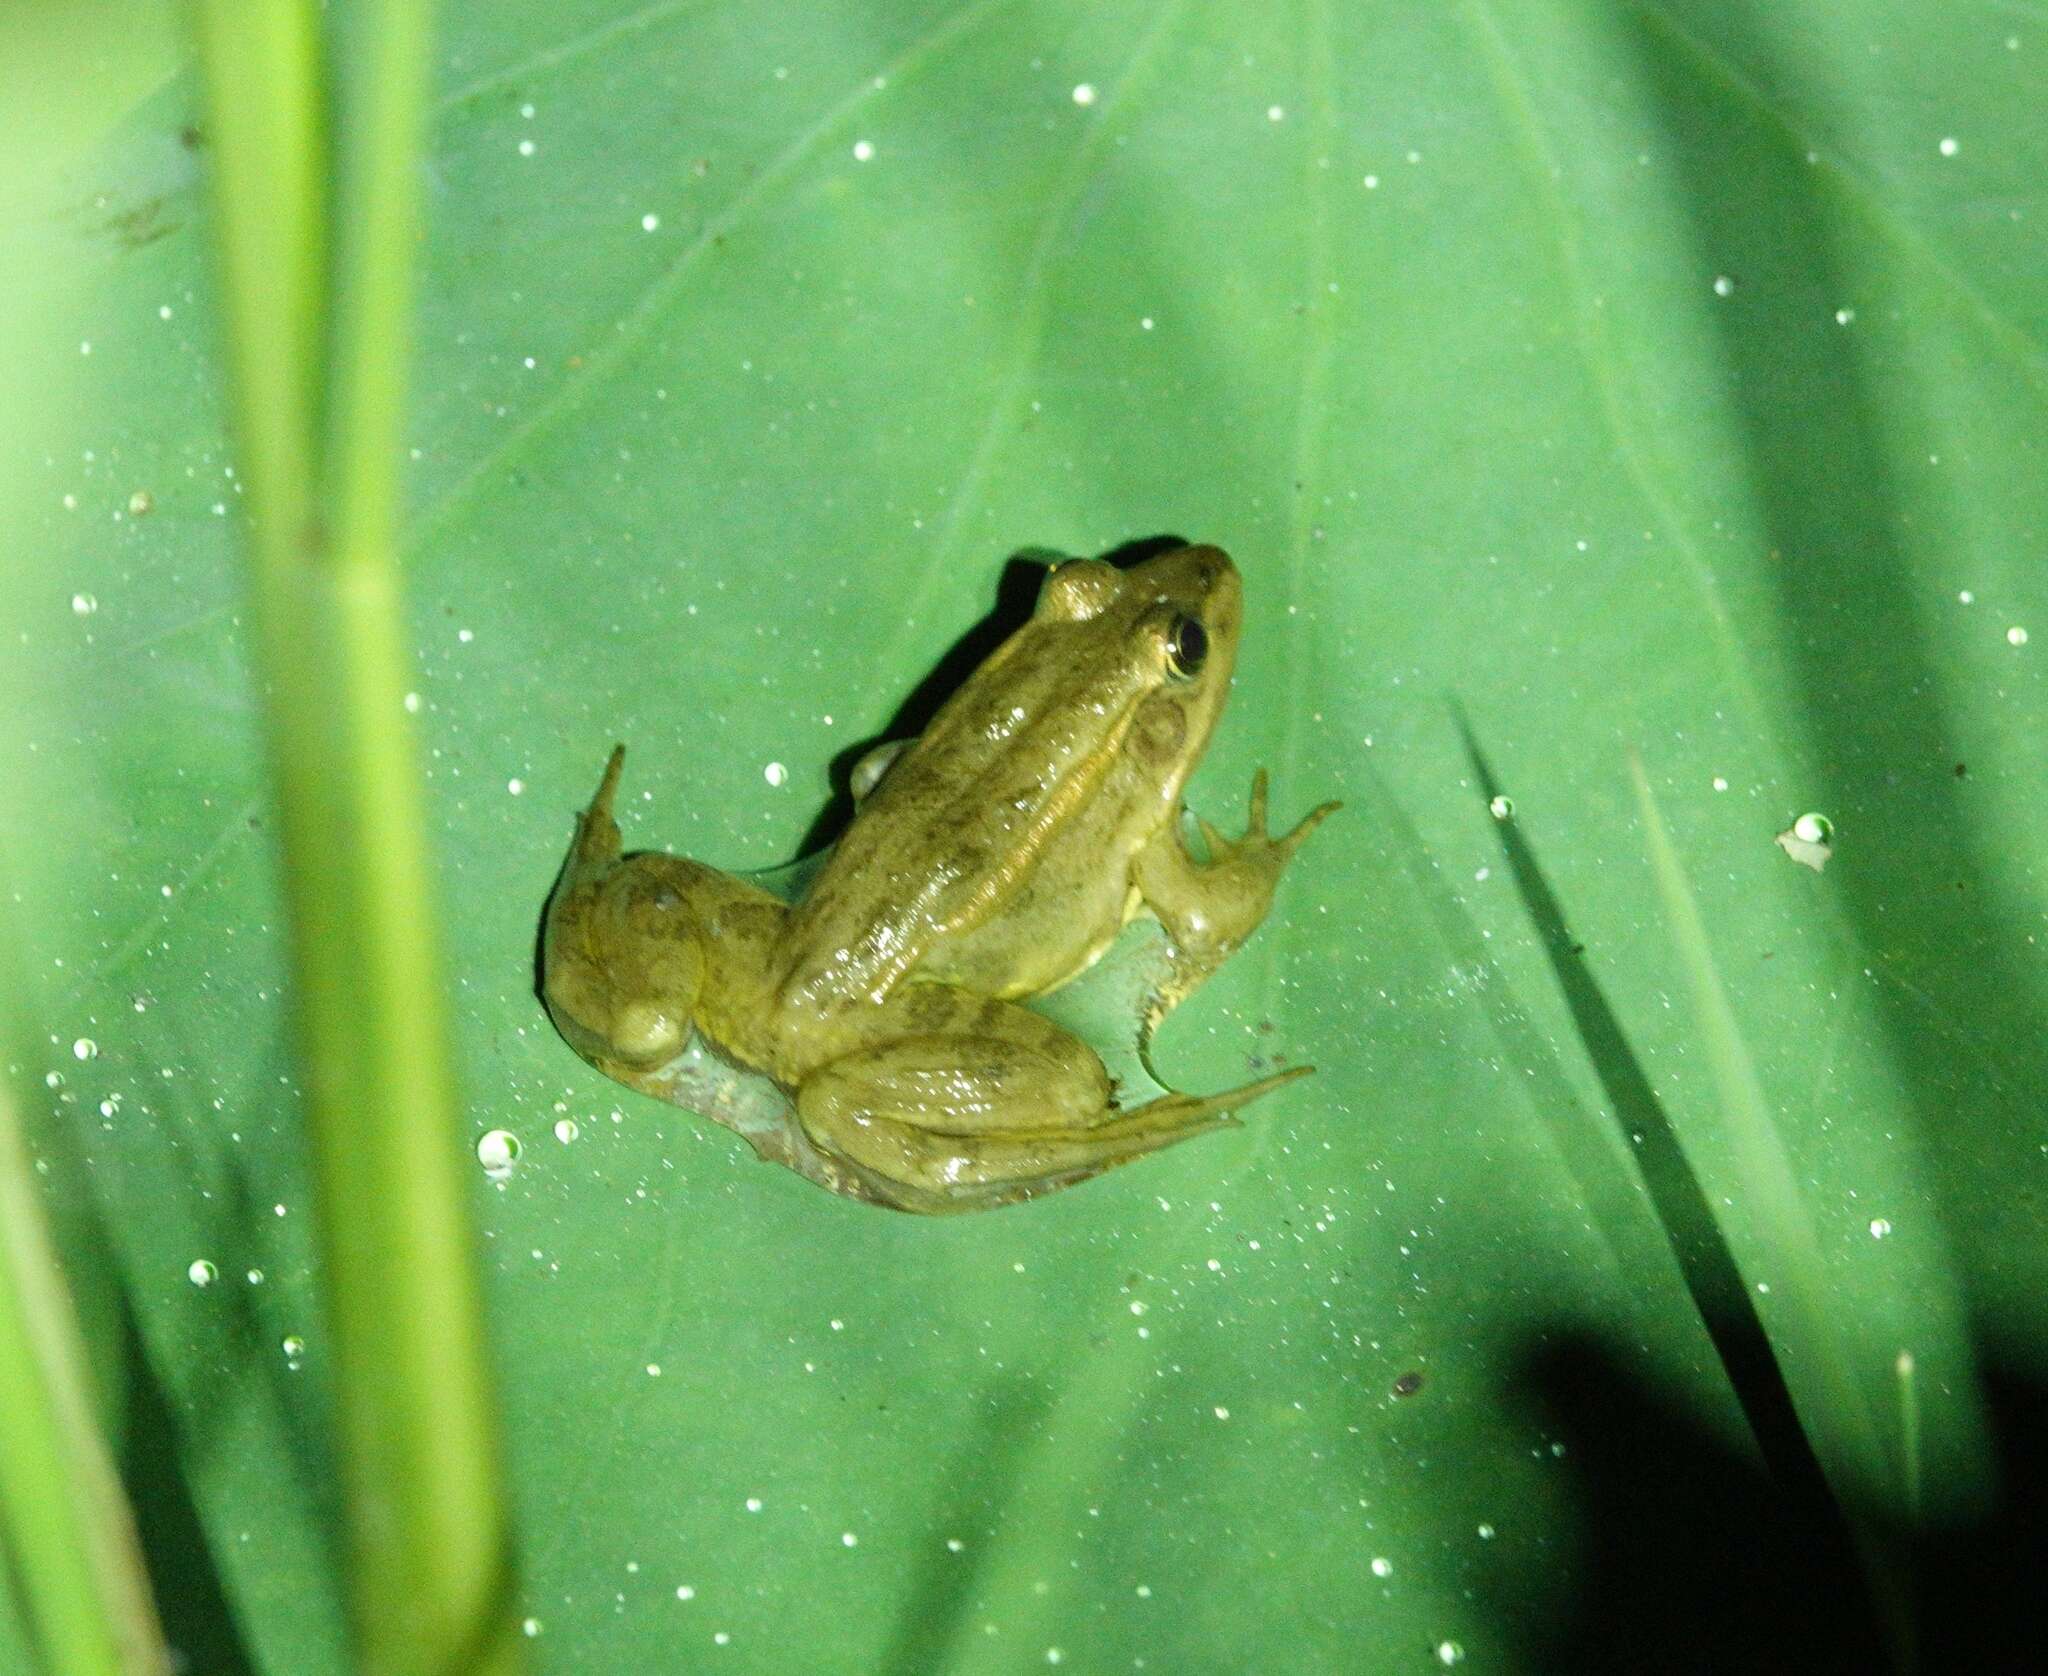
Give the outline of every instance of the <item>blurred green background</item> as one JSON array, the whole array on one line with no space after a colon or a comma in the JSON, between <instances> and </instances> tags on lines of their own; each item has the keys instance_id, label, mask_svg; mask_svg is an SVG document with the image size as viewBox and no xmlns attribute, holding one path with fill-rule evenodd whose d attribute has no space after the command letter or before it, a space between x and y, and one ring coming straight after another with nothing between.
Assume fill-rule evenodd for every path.
<instances>
[{"instance_id":1,"label":"blurred green background","mask_svg":"<svg viewBox=\"0 0 2048 1676\"><path fill-rule=\"evenodd\" d=\"M1782 1466L1803 1431L1866 1528L1910 1527L1928 1657L2012 1627L1953 1579L2018 1561L2047 1375L2048 1006L2041 769L2048 647L2046 24L2026 7L1877 0L1228 4L507 2L442 18L421 261L405 562L470 1126L521 1138L515 1171L476 1185L535 1670L1632 1669L1850 1657L1871 1626L1793 1468L1761 1478L1743 1407ZM203 1672L342 1669L337 1507L268 802L249 666L198 101L175 10L136 4L4 14L16 125L4 166L6 604L0 818L22 1046L10 1048L174 1640ZM795 855L845 763L993 604L1005 559L1026 546L1090 553L1167 530L1229 547L1248 582L1237 688L1191 800L1225 826L1263 763L1283 817L1341 795L1262 933L1163 1033L1159 1065L1181 1087L1226 1086L1276 1052L1321 1070L1220 1134L1034 1205L942 1223L883 1215L758 1165L732 1135L603 1083L557 1039L533 997L533 933L575 812L615 737L632 742L626 839L749 870ZM1635 750L1671 830L1798 1204L1788 1223L1715 1084L1628 777ZM1816 874L1772 842L1803 811L1834 822L1836 857Z\"/></svg>"}]
</instances>

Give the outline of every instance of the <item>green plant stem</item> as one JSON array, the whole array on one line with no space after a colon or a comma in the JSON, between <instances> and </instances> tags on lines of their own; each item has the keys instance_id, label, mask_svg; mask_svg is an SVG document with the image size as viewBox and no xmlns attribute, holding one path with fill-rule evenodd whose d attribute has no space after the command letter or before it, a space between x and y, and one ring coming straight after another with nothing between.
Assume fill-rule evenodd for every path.
<instances>
[{"instance_id":1,"label":"green plant stem","mask_svg":"<svg viewBox=\"0 0 2048 1676\"><path fill-rule=\"evenodd\" d=\"M56 1676L161 1676L170 1669L125 1500L93 1412L83 1344L45 1227L11 1098L0 1086L0 1565L11 1574L43 1667Z\"/></svg>"},{"instance_id":2,"label":"green plant stem","mask_svg":"<svg viewBox=\"0 0 2048 1676\"><path fill-rule=\"evenodd\" d=\"M198 0L251 519L252 589L284 853L329 1328L341 1420L356 1641L367 1676L509 1670L514 1666L508 1526L501 1495L441 960L437 948L417 753L402 701L410 683L395 557L397 483L427 28L426 8L398 0L356 8L337 29L351 54L347 79L323 70L320 10L302 0Z\"/></svg>"}]
</instances>

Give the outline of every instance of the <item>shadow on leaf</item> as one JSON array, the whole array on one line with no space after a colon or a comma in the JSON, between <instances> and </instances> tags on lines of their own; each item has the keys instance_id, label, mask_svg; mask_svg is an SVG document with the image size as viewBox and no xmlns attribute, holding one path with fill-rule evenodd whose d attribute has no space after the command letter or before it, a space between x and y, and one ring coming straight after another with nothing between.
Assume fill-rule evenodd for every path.
<instances>
[{"instance_id":1,"label":"shadow on leaf","mask_svg":"<svg viewBox=\"0 0 2048 1676\"><path fill-rule=\"evenodd\" d=\"M1873 1671L1888 1668L1858 1570L1834 1526L1744 1451L1732 1450L1692 1415L1685 1399L1648 1383L1630 1359L1584 1331L1568 1327L1539 1337L1520 1363L1506 1400L1564 1446L1559 1462L1576 1505L1582 1546L1562 1564L1582 1585L1561 1621L1524 1644L1531 1668L1579 1673ZM1885 1534L1912 1562L1918 1669L1931 1671L2028 1669L2048 1630L2048 1604L2037 1584L2048 1558L2048 1389L2003 1369L1988 1372L2002 1493L1987 1518L1964 1526Z\"/></svg>"}]
</instances>

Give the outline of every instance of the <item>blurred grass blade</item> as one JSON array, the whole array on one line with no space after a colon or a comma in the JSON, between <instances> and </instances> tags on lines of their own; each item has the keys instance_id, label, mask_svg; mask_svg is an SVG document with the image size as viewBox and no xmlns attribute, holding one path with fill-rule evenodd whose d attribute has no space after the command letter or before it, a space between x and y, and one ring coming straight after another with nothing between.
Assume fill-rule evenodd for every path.
<instances>
[{"instance_id":1,"label":"blurred grass blade","mask_svg":"<svg viewBox=\"0 0 2048 1676\"><path fill-rule=\"evenodd\" d=\"M416 753L402 703L408 685L392 542L426 33L426 9L405 3L365 6L330 26L334 65L324 65L321 9L291 0L201 0L198 10L249 499L256 621L284 850L336 1384L341 1410L352 1563L352 1606L363 1669L373 1676L512 1668L509 1548L458 1139L459 1115L429 881Z\"/></svg>"},{"instance_id":2,"label":"blurred grass blade","mask_svg":"<svg viewBox=\"0 0 2048 1676\"><path fill-rule=\"evenodd\" d=\"M1703 1323L1769 1468L1784 1492L1815 1516L1834 1519L1832 1499L1753 1298L1699 1176L1679 1141L1678 1129L1590 966L1575 953L1579 946L1560 903L1461 707L1453 713L1482 800L1491 811L1514 885L1539 938L1580 1040L1620 1127L1605 1137L1622 1151L1628 1181L1641 1184L1666 1248ZM1643 1273L1643 1258L1633 1253L1625 1260L1633 1272Z\"/></svg>"},{"instance_id":3,"label":"blurred grass blade","mask_svg":"<svg viewBox=\"0 0 2048 1676\"><path fill-rule=\"evenodd\" d=\"M1911 1352L1902 1349L1895 1360L1894 1374L1899 1406L1899 1446L1902 1482L1902 1500L1908 1522L1917 1526L1922 1515L1923 1498L1920 1425L1916 1362Z\"/></svg>"},{"instance_id":4,"label":"blurred grass blade","mask_svg":"<svg viewBox=\"0 0 2048 1676\"><path fill-rule=\"evenodd\" d=\"M1630 765L1664 916L1684 970L1697 1029L1704 1045L1750 1237L1747 1248L1768 1275L1749 1274L1760 1296L1759 1309L1813 1450L1851 1527L1901 1668L1910 1665L1910 1606L1906 1588L1874 1527L1873 1514L1887 1491L1885 1452L1867 1382L1858 1378L1831 1317L1822 1256L1791 1163L1719 975L1705 927L1639 758L1631 755ZM1739 1230L1729 1230L1738 1261L1744 1248Z\"/></svg>"},{"instance_id":5,"label":"blurred grass blade","mask_svg":"<svg viewBox=\"0 0 2048 1676\"><path fill-rule=\"evenodd\" d=\"M54 1676L155 1676L170 1669L126 1504L92 1409L83 1345L41 1213L10 1092L0 1084L0 1564L18 1591L20 1611L44 1669Z\"/></svg>"}]
</instances>

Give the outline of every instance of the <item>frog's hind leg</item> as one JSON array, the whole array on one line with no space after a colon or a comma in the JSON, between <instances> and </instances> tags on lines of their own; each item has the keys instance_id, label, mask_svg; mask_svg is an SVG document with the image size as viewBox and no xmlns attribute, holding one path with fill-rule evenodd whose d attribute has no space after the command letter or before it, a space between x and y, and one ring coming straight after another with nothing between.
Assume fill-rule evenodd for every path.
<instances>
[{"instance_id":1,"label":"frog's hind leg","mask_svg":"<svg viewBox=\"0 0 2048 1676\"><path fill-rule=\"evenodd\" d=\"M906 1032L850 1053L805 1076L796 1090L797 1115L815 1144L900 1187L906 1208L941 1210L1002 1203L1065 1185L1233 1122L1231 1111L1302 1073L1301 1068L1214 1096L1169 1094L1126 1112L1115 1104L1113 1084L1095 1054L1076 1037L1021 1007L927 984L902 998Z\"/></svg>"},{"instance_id":2,"label":"frog's hind leg","mask_svg":"<svg viewBox=\"0 0 2048 1676\"><path fill-rule=\"evenodd\" d=\"M580 1054L608 1072L648 1068L671 1060L687 1043L703 975L702 947L690 926L679 923L680 885L692 865L670 856L652 853L623 862L620 831L611 813L625 750L616 746L594 798L581 817L547 908L542 937L542 996L559 1031Z\"/></svg>"}]
</instances>

